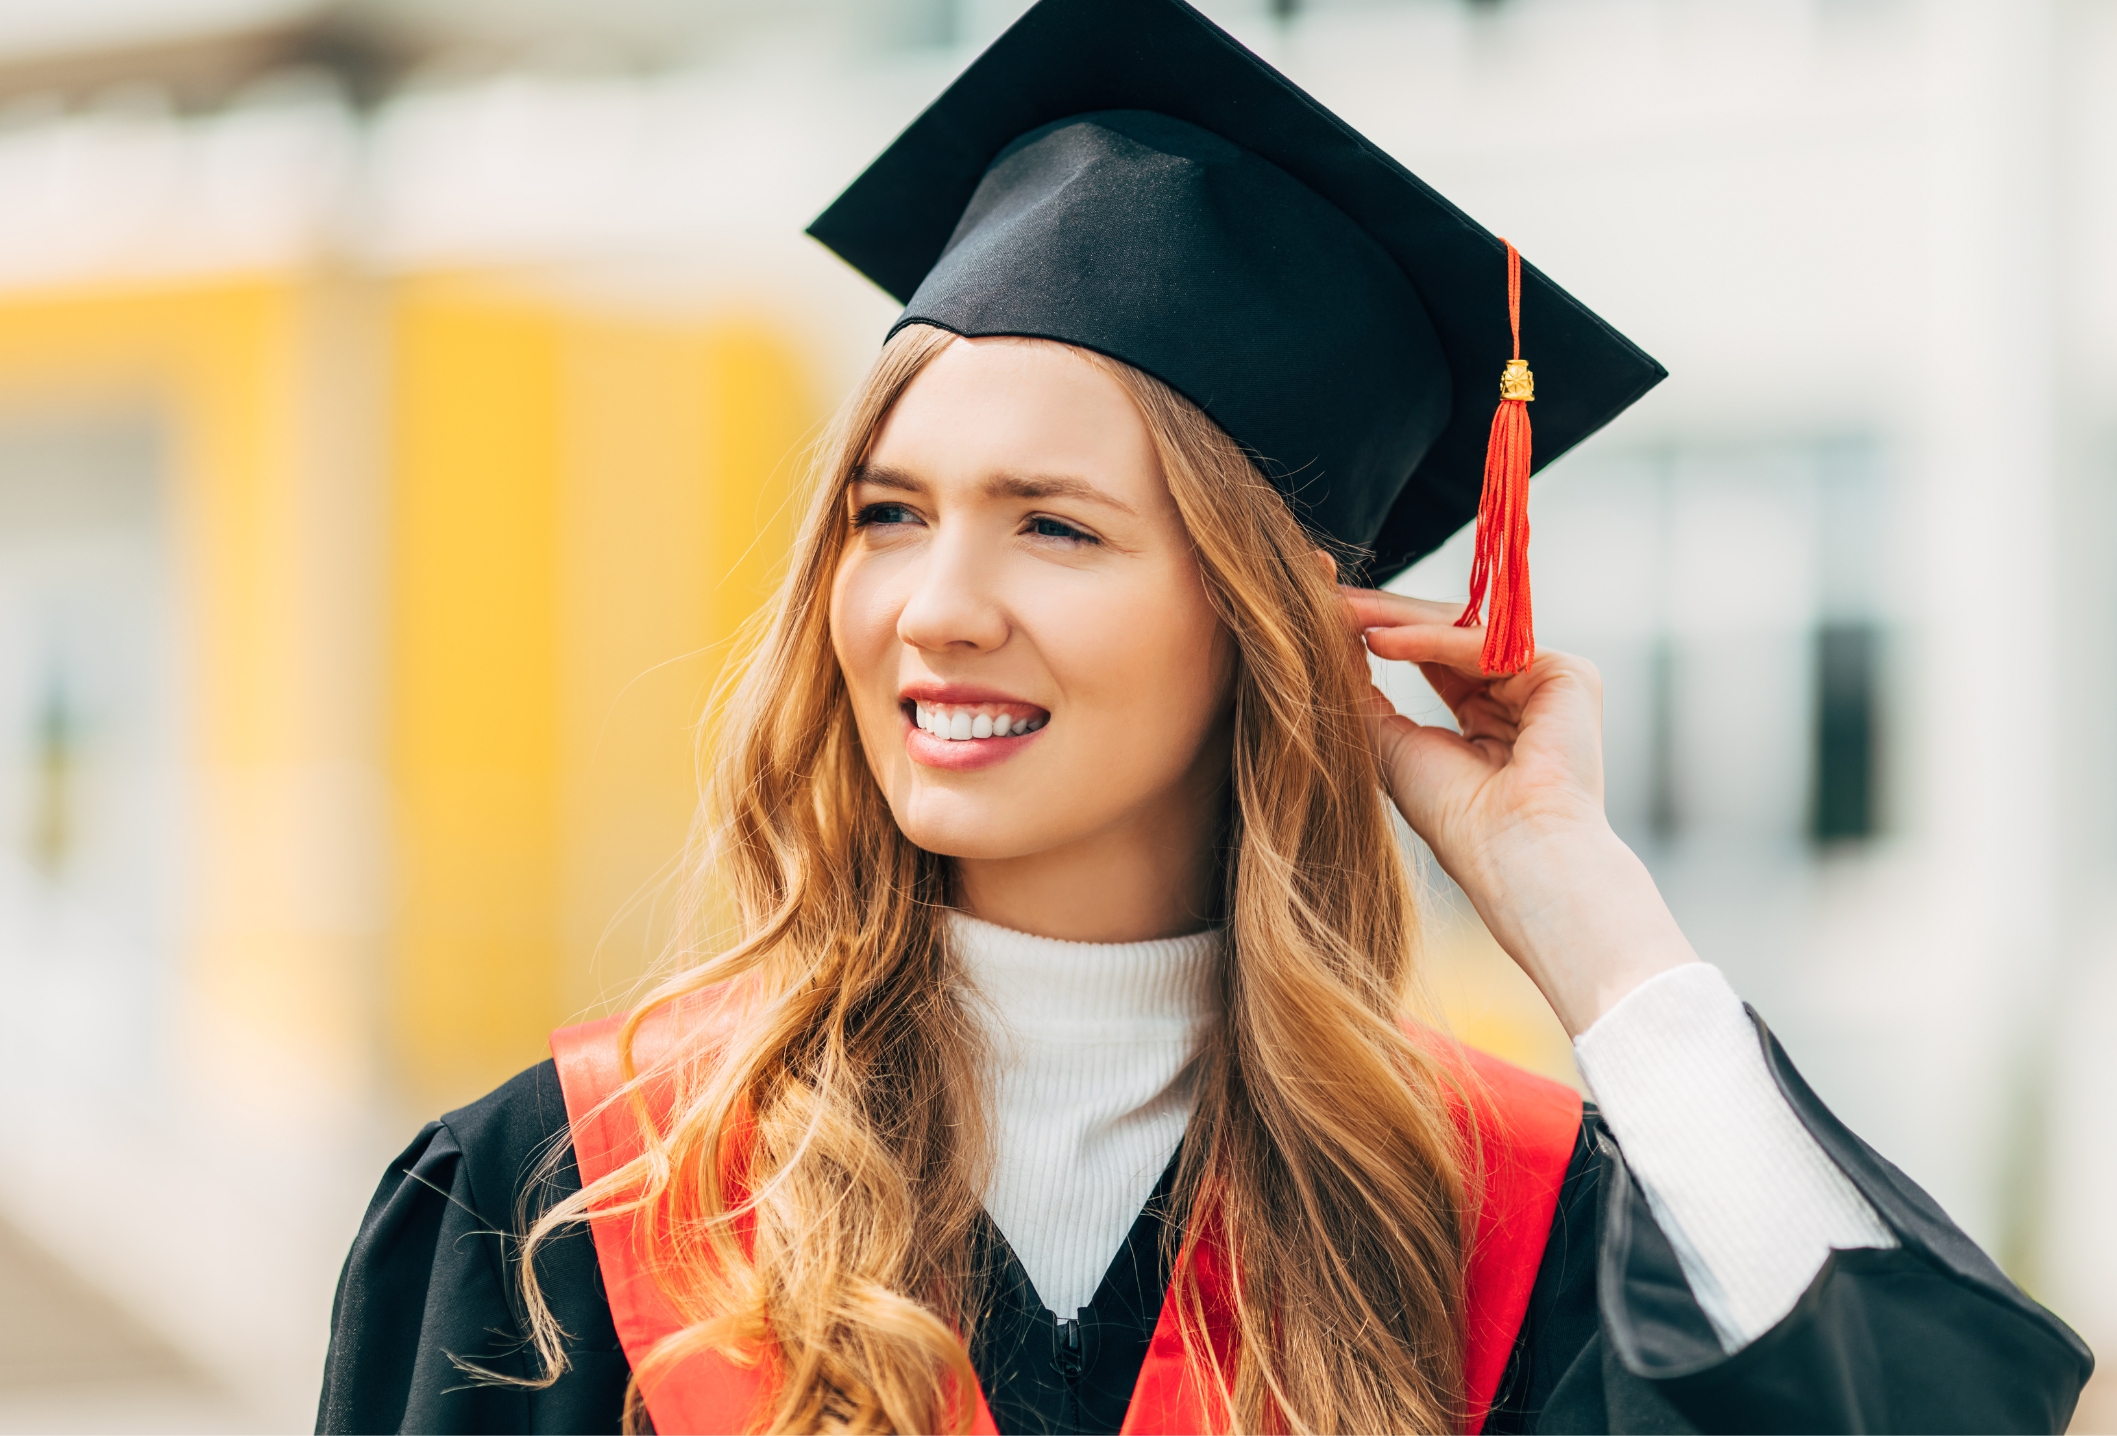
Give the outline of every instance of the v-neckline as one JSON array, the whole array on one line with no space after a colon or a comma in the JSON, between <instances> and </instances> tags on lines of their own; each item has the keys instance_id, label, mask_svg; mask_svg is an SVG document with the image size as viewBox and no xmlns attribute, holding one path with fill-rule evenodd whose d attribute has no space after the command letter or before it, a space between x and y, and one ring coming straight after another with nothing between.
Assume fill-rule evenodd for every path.
<instances>
[{"instance_id":1,"label":"v-neckline","mask_svg":"<svg viewBox=\"0 0 2117 1436\"><path fill-rule=\"evenodd\" d=\"M1145 1203L1087 1305L1068 1317L1054 1312L1044 1302L996 1222L981 1211L973 1241L986 1296L972 1335L970 1354L994 1422L1001 1432L1047 1436L1120 1432L1173 1275L1174 1234L1166 1235L1180 1147Z\"/></svg>"}]
</instances>

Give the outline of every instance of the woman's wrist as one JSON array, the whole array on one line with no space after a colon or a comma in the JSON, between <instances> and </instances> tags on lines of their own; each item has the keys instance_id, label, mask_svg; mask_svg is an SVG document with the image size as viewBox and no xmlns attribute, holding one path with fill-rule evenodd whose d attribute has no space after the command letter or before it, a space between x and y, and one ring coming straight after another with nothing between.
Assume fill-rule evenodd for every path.
<instances>
[{"instance_id":1,"label":"woman's wrist","mask_svg":"<svg viewBox=\"0 0 2117 1436\"><path fill-rule=\"evenodd\" d=\"M1557 827L1523 834L1458 879L1498 943L1537 984L1571 1036L1578 1036L1646 979L1697 959L1641 860L1604 824Z\"/></svg>"}]
</instances>

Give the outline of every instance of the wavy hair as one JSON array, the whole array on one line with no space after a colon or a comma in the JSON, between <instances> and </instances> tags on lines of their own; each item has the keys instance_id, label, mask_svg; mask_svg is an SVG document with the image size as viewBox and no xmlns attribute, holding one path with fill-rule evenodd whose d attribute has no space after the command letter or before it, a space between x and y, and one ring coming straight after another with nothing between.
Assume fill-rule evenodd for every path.
<instances>
[{"instance_id":1,"label":"wavy hair","mask_svg":"<svg viewBox=\"0 0 2117 1436\"><path fill-rule=\"evenodd\" d=\"M646 1372L705 1348L762 1347L774 1373L770 1431L965 1429L975 1380L964 1345L982 1306L972 1236L991 1155L981 1107L980 1051L945 934L948 864L903 836L866 764L829 634L829 593L848 529L844 489L891 406L953 335L910 326L887 344L818 447L811 498L785 577L714 702L713 745L687 912L693 955L654 988L622 1028L624 1086L611 1098L644 1118L659 1093L641 1157L546 1210L528 1227L520 1266L531 1339L550 1382L565 1368L564 1337L537 1287L535 1251L556 1232L593 1214L631 1212L687 1325L641 1363ZM1189 1355L1242 1430L1453 1430L1461 1423L1465 1159L1447 1096L1448 1067L1406 1037L1398 1022L1417 940L1413 890L1358 713L1369 681L1314 540L1234 441L1169 386L1112 358L1076 350L1127 389L1144 419L1212 600L1237 649L1224 850L1221 1014L1200 1055L1197 1103L1178 1173L1173 1230L1218 1233L1230 1262L1236 1342L1220 1351L1204 1339L1209 1291L1189 1245L1178 1254L1173 1290ZM738 1014L635 1062L639 1026L706 999ZM626 1428L645 1428L636 1372Z\"/></svg>"}]
</instances>

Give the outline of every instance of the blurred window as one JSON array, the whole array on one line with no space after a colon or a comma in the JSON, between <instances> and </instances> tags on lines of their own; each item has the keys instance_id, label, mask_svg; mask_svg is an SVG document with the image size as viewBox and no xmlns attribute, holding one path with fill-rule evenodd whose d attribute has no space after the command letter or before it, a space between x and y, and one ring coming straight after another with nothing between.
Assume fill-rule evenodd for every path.
<instances>
[{"instance_id":1,"label":"blurred window","mask_svg":"<svg viewBox=\"0 0 2117 1436\"><path fill-rule=\"evenodd\" d=\"M1629 840L1650 850L1785 850L1869 838L1885 827L1887 630L1881 603L1888 558L1878 451L1865 441L1794 440L1756 445L1590 454L1562 460L1532 488L1533 564L1539 642L1591 657L1605 679L1606 794L1612 821ZM1467 530L1393 586L1434 596L1463 592L1469 543Z\"/></svg>"},{"instance_id":2,"label":"blurred window","mask_svg":"<svg viewBox=\"0 0 2117 1436\"><path fill-rule=\"evenodd\" d=\"M111 1043L102 1058L138 1057L156 997L169 891L176 765L160 437L150 419L124 414L0 416L0 1048L33 1062L48 1033L76 1029L69 1016L126 1036Z\"/></svg>"},{"instance_id":3,"label":"blurred window","mask_svg":"<svg viewBox=\"0 0 2117 1436\"><path fill-rule=\"evenodd\" d=\"M1816 651L1815 783L1811 826L1813 838L1822 843L1870 837L1876 830L1876 772L1880 631L1873 621L1827 621L1818 629Z\"/></svg>"}]
</instances>

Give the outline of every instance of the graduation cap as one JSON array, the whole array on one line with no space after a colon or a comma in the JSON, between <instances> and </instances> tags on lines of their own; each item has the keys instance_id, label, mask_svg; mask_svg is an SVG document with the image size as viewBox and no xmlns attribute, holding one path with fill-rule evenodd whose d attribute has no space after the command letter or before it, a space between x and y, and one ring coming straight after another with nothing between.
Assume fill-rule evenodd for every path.
<instances>
[{"instance_id":1,"label":"graduation cap","mask_svg":"<svg viewBox=\"0 0 2117 1436\"><path fill-rule=\"evenodd\" d=\"M925 323L968 336L1036 336L1094 349L1152 374L1192 401L1250 452L1312 532L1369 556L1375 581L1394 575L1476 516L1480 520L1467 624L1492 593L1484 668L1516 672L1532 654L1526 561L1526 487L1532 464L1526 403L1537 402L1537 468L1600 428L1666 375L1657 363L1412 174L1182 0L1040 0L964 72L808 229L907 306L894 329ZM1533 390L1519 339L1526 323L1540 386Z\"/></svg>"}]
</instances>

